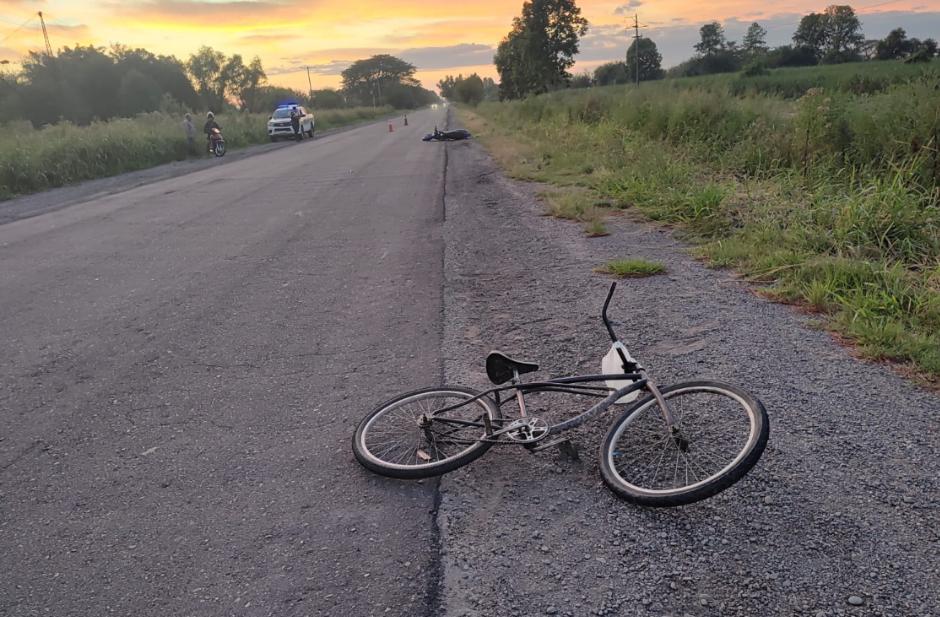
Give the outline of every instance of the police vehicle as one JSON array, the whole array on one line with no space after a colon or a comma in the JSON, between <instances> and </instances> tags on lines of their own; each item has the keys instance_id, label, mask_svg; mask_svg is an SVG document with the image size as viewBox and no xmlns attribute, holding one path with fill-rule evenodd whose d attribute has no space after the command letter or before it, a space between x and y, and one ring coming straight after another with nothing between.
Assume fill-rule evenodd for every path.
<instances>
[{"instance_id":1,"label":"police vehicle","mask_svg":"<svg viewBox=\"0 0 940 617\"><path fill-rule=\"evenodd\" d=\"M281 137L291 138L295 137L290 118L291 111L295 106L302 115L300 122L300 127L301 137L306 136L313 138L315 131L315 119L313 114L308 111L303 106L289 103L278 105L270 117L267 124L267 130L271 141L276 141Z\"/></svg>"}]
</instances>

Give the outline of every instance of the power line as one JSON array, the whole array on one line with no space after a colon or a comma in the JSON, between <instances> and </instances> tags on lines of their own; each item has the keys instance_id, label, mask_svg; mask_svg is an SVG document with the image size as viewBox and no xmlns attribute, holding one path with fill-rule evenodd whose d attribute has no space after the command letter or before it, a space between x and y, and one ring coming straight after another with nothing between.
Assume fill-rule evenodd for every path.
<instances>
[{"instance_id":1,"label":"power line","mask_svg":"<svg viewBox=\"0 0 940 617\"><path fill-rule=\"evenodd\" d=\"M878 3L859 7L858 10L859 11L872 8L876 8L878 7L897 3L903 0L888 0Z\"/></svg>"},{"instance_id":2,"label":"power line","mask_svg":"<svg viewBox=\"0 0 940 617\"><path fill-rule=\"evenodd\" d=\"M20 31L28 24L36 18L31 16L19 26L1 39L0 38L0 43L3 43Z\"/></svg>"}]
</instances>

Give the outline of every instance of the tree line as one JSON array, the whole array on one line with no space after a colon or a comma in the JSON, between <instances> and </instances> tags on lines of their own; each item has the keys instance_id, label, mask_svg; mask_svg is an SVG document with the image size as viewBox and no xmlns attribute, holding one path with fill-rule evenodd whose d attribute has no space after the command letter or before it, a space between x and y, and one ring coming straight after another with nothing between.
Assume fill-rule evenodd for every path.
<instances>
[{"instance_id":1,"label":"tree line","mask_svg":"<svg viewBox=\"0 0 940 617\"><path fill-rule=\"evenodd\" d=\"M0 72L0 123L17 119L28 120L36 127L64 120L80 124L156 111L181 113L186 110L269 112L279 103L291 101L315 108L337 108L359 106L391 106L404 109L416 108L437 100L435 94L421 87L414 76L416 68L403 60L385 55L357 61L343 72L343 88L314 90L306 93L269 84L260 57L246 62L239 54L229 56L210 47L202 47L184 62L173 56L157 55L143 49L115 45L108 49L92 46L66 47L54 55L30 51L18 73Z\"/></svg>"},{"instance_id":2,"label":"tree line","mask_svg":"<svg viewBox=\"0 0 940 617\"><path fill-rule=\"evenodd\" d=\"M499 99L498 86L492 78L487 77L481 78L478 74L474 73L466 77L461 74L456 77L448 75L437 83L441 96L445 99L475 106L483 101L494 101Z\"/></svg>"},{"instance_id":3,"label":"tree line","mask_svg":"<svg viewBox=\"0 0 940 617\"><path fill-rule=\"evenodd\" d=\"M681 77L745 70L755 74L769 68L859 61L869 59L898 59L910 62L929 61L938 55L938 44L932 39L908 38L902 28L894 29L884 40L865 40L861 30L861 24L853 8L847 5L831 5L820 13L811 13L802 18L792 38L792 44L772 48L766 44L767 30L756 21L750 25L740 43L728 39L721 23L713 22L703 25L699 30L700 41L694 45L695 56L665 72L661 66L662 58L653 39L645 37L635 38L628 48L624 60L606 63L596 68L594 72L573 76L569 71L578 52L580 38L586 34L589 24L582 16L574 0L525 0L520 16L514 18L510 32L499 44L493 60L500 77L498 92L500 99L514 99L562 88L612 85L658 79L667 76ZM447 83L438 83L443 93Z\"/></svg>"},{"instance_id":4,"label":"tree line","mask_svg":"<svg viewBox=\"0 0 940 617\"><path fill-rule=\"evenodd\" d=\"M903 28L894 29L884 40L867 40L863 35L860 20L850 5L831 5L822 12L804 15L792 37L792 44L771 48L766 43L766 30L757 21L750 25L740 44L727 38L721 23L713 22L700 27L700 41L694 47L697 55L669 71L672 76L692 76L712 73L731 72L744 69L755 74L766 68L842 63L876 59L881 60L901 59L910 62L929 61L937 55L937 43L932 39L908 39Z\"/></svg>"}]
</instances>

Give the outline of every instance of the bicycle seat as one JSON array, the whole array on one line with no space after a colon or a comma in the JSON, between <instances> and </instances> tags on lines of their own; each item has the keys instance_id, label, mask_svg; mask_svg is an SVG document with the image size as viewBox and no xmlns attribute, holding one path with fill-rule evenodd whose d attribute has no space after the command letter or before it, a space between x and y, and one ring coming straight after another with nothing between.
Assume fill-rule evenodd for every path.
<instances>
[{"instance_id":1,"label":"bicycle seat","mask_svg":"<svg viewBox=\"0 0 940 617\"><path fill-rule=\"evenodd\" d=\"M539 366L534 363L514 360L501 352L497 351L493 351L486 357L486 369L488 377L494 384L499 385L512 379L515 370L519 375L532 372L539 370Z\"/></svg>"}]
</instances>

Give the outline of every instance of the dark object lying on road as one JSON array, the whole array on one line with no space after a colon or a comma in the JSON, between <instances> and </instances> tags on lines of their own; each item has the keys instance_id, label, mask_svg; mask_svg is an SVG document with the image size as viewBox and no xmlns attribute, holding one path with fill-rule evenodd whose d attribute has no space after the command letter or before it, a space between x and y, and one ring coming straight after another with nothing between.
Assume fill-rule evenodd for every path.
<instances>
[{"instance_id":1,"label":"dark object lying on road","mask_svg":"<svg viewBox=\"0 0 940 617\"><path fill-rule=\"evenodd\" d=\"M435 127L434 133L426 135L423 139L424 142L435 140L440 141L463 140L468 139L472 136L468 131L462 129L450 131L440 131Z\"/></svg>"}]
</instances>

